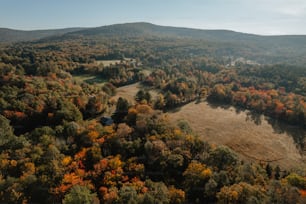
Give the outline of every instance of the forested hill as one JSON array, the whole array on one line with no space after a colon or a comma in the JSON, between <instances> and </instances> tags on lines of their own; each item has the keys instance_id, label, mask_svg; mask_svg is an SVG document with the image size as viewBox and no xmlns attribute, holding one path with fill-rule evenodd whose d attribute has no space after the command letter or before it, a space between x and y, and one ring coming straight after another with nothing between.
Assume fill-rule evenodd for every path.
<instances>
[{"instance_id":1,"label":"forested hill","mask_svg":"<svg viewBox=\"0 0 306 204\"><path fill-rule=\"evenodd\" d=\"M133 37L140 36L147 36L170 37L184 37L196 39L201 39L211 41L211 40L222 41L240 40L242 39L249 40L258 38L258 36L251 34L246 34L232 31L228 30L206 30L187 28L166 26L162 26L156 25L149 23L140 22L138 23L133 23L117 24L92 28L74 32L69 34L77 34L89 36L97 35L106 36L135 36Z\"/></svg>"},{"instance_id":2,"label":"forested hill","mask_svg":"<svg viewBox=\"0 0 306 204\"><path fill-rule=\"evenodd\" d=\"M72 38L112 38L127 39L131 40L131 38L144 40L159 39L159 41L170 40L180 43L181 46L191 46L196 47L195 51L200 49L202 54L205 53L213 57L232 57L237 58L242 57L246 59L252 60L261 64L269 64L284 63L302 65L306 64L306 35L294 35L272 36L264 36L237 32L226 30L204 30L154 25L150 23L141 23L132 23L118 24L80 30L75 32L70 32L52 39L55 39L59 41ZM190 50L190 54L194 54L194 50Z\"/></svg>"},{"instance_id":3,"label":"forested hill","mask_svg":"<svg viewBox=\"0 0 306 204\"><path fill-rule=\"evenodd\" d=\"M69 32L72 32L81 30L83 28L66 28L62 29L42 30L35 30L29 31L17 30L5 28L0 28L0 42L10 42L25 41L29 41L41 39L46 37L58 35L62 35Z\"/></svg>"},{"instance_id":4,"label":"forested hill","mask_svg":"<svg viewBox=\"0 0 306 204\"><path fill-rule=\"evenodd\" d=\"M66 34L66 36L77 35L92 37L120 37L118 38L126 37L133 38L146 37L171 38L175 40L189 40L188 43L196 42L198 46L206 47L210 43L209 47L218 48L215 57L233 56L242 57L258 61L261 63L277 63L282 59L281 63L286 62L292 64L300 60L300 57L306 55L306 35L295 35L273 36L264 36L242 33L226 30L205 30L154 25L149 23L127 23L125 24L119 24L88 29L83 30ZM262 61L263 57L265 58L269 57L269 59Z\"/></svg>"},{"instance_id":5,"label":"forested hill","mask_svg":"<svg viewBox=\"0 0 306 204\"><path fill-rule=\"evenodd\" d=\"M190 50L189 54L193 54L195 50L202 51L199 53L219 58L222 57L232 57L237 58L241 57L247 60L251 60L261 64L270 64L283 63L301 65L306 64L306 35L265 36L242 33L226 30L205 30L154 25L154 24L139 22L141 23L132 23L118 24L93 28L72 28L52 30L22 31L0 28L0 42L8 42L27 41L40 40L41 42L60 41L71 39L86 38L91 39L104 38L135 39L146 40L155 38L160 40L161 42L165 39L180 43L180 46L193 46L194 50Z\"/></svg>"},{"instance_id":6,"label":"forested hill","mask_svg":"<svg viewBox=\"0 0 306 204\"><path fill-rule=\"evenodd\" d=\"M92 28L71 28L27 31L4 28L0 28L0 41L24 41L35 40L56 35L61 35L65 34L70 35L97 36L112 36L129 37L133 36L136 37L145 36L168 37L177 37L184 38L199 39L208 41L229 42L259 43L260 44L269 42L276 44L290 46L301 46L306 43L306 35L293 35L271 36L265 36L238 32L227 30L207 30L187 28L155 25L150 23L141 22L137 23L128 23L111 25Z\"/></svg>"}]
</instances>

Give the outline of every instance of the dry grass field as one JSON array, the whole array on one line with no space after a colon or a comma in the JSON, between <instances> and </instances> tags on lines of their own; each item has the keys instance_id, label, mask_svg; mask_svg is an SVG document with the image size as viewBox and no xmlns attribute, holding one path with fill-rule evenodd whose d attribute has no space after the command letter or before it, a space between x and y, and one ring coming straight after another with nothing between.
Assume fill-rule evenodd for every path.
<instances>
[{"instance_id":1,"label":"dry grass field","mask_svg":"<svg viewBox=\"0 0 306 204\"><path fill-rule=\"evenodd\" d=\"M79 82L85 82L91 84L95 84L97 86L102 87L106 81L106 80L103 79L97 76L91 75L75 75L73 76L74 80L75 80Z\"/></svg>"},{"instance_id":2,"label":"dry grass field","mask_svg":"<svg viewBox=\"0 0 306 204\"><path fill-rule=\"evenodd\" d=\"M135 104L135 96L140 89L141 89L142 85L139 83L134 83L134 84L123 86L118 88L117 90L117 94L112 99L118 100L117 99L120 97L127 99L130 104ZM155 99L158 93L154 90L151 90L149 91L151 95L153 100Z\"/></svg>"},{"instance_id":3,"label":"dry grass field","mask_svg":"<svg viewBox=\"0 0 306 204\"><path fill-rule=\"evenodd\" d=\"M287 133L278 133L268 122L263 115L260 118L260 124L256 123L246 111L240 111L239 114L233 106L226 109L219 107L214 107L206 102L196 103L192 102L176 110L167 113L172 123L176 123L180 120L186 120L197 135L198 135L205 140L213 144L228 146L238 153L243 158L247 160L269 162L273 165L279 165L283 168L289 169L299 166L303 163L303 156L291 136ZM117 94L112 98L116 100L120 97L126 98L131 104L135 103L134 97L141 86L140 82L130 85L124 86L117 89ZM150 91L153 99L156 97L157 93L156 91Z\"/></svg>"},{"instance_id":4,"label":"dry grass field","mask_svg":"<svg viewBox=\"0 0 306 204\"><path fill-rule=\"evenodd\" d=\"M121 63L122 60L97 60L96 62L99 66L99 64L103 64L104 67L108 67L108 66L117 64Z\"/></svg>"},{"instance_id":5,"label":"dry grass field","mask_svg":"<svg viewBox=\"0 0 306 204\"><path fill-rule=\"evenodd\" d=\"M125 58L121 60L120 59L116 60L98 60L97 59L96 64L100 65L98 64L103 64L104 67L109 67L110 65L114 65L122 63L136 63L136 60L132 58Z\"/></svg>"},{"instance_id":6,"label":"dry grass field","mask_svg":"<svg viewBox=\"0 0 306 204\"><path fill-rule=\"evenodd\" d=\"M179 120L183 119L187 121L194 131L205 140L215 144L228 146L238 153L244 158L249 160L268 161L273 165L279 165L284 168L293 168L300 165L303 161L303 157L294 142L293 138L286 133L276 133L272 126L265 120L264 116L261 116L261 124L257 124L250 119L248 112L244 111L237 113L235 108L231 107L227 109L219 107L213 107L206 102L202 102L198 104L194 103L188 104L176 111L168 113L170 120L175 123Z\"/></svg>"},{"instance_id":7,"label":"dry grass field","mask_svg":"<svg viewBox=\"0 0 306 204\"><path fill-rule=\"evenodd\" d=\"M135 83L133 84L120 87L115 91L117 91L116 96L113 97L113 99L118 100L119 96L120 97L127 99L129 103L134 104L135 102L135 96L141 87L141 84L139 83Z\"/></svg>"}]
</instances>

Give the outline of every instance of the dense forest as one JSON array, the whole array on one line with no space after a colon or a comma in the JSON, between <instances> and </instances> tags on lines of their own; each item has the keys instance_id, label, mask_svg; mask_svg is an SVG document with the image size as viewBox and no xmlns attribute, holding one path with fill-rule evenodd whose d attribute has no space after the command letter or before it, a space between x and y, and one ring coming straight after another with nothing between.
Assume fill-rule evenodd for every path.
<instances>
[{"instance_id":1,"label":"dense forest","mask_svg":"<svg viewBox=\"0 0 306 204\"><path fill-rule=\"evenodd\" d=\"M260 36L246 35L228 32L219 35L185 29L155 27L149 24L126 24L78 31L27 42L8 43L0 45L0 203L168 203L172 204L187 203L306 203L306 173L303 165L291 170L265 163L243 160L229 147L210 144L193 132L188 123L182 121L175 124L170 123L165 112L193 101L207 100L213 103L229 104L236 107L253 111L301 128L306 128L306 80L305 57L301 57L303 45L295 42L301 37L285 37L285 41L276 37L270 41L266 39L260 43L270 42L268 49L273 50L273 44L288 45L286 50L281 49L263 57L255 45ZM114 101L117 87L140 82L145 87L135 94L135 104L123 98ZM301 46L301 53L289 52L297 46ZM150 94L149 89L158 92L156 97ZM283 59L287 51L293 55ZM240 43L247 45L242 48Z\"/></svg>"}]
</instances>

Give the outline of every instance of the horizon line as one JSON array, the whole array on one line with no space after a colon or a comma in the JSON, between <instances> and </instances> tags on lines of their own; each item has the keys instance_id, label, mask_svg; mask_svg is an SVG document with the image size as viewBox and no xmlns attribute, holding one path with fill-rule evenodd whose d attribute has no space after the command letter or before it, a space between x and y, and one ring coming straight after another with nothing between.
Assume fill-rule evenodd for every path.
<instances>
[{"instance_id":1,"label":"horizon line","mask_svg":"<svg viewBox=\"0 0 306 204\"><path fill-rule=\"evenodd\" d=\"M57 27L43 28L23 29L11 27L0 27L0 29L6 29L16 31L27 32L46 31L56 30L71 29L92 29L102 27L117 25L132 24L142 23L145 24L150 24L156 26L168 27L185 29L189 29L203 31L226 31L239 33L251 35L262 36L306 36L306 32L305 34L278 34L263 34L247 32L221 28L207 28L191 27L183 26L169 25L157 24L149 22L143 21L136 21L132 22L121 22L96 26L87 26L89 27L83 26L77 26Z\"/></svg>"}]
</instances>

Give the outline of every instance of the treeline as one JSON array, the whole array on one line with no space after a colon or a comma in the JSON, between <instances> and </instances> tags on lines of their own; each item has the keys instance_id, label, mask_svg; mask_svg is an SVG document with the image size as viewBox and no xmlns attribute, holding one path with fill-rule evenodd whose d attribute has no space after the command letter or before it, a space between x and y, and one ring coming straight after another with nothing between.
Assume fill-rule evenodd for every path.
<instances>
[{"instance_id":1,"label":"treeline","mask_svg":"<svg viewBox=\"0 0 306 204\"><path fill-rule=\"evenodd\" d=\"M109 82L118 87L118 86L122 86L138 82L139 81L143 78L144 78L143 74L140 69L135 67L132 67L128 64L124 63L120 63L118 64L113 64L107 67L104 67L101 63L100 65L90 64L82 65L78 68L74 69L71 73L73 75L92 75L102 80L108 81Z\"/></svg>"},{"instance_id":2,"label":"treeline","mask_svg":"<svg viewBox=\"0 0 306 204\"><path fill-rule=\"evenodd\" d=\"M158 102L157 108L163 109L167 109L179 106L191 101L207 98L211 101L230 104L238 107L252 110L258 113L263 113L277 119L283 120L291 124L306 127L306 114L305 79L306 73L302 68L279 65L270 66L234 67L227 68L221 65L217 66L216 72L211 72L210 66L215 66L206 63L213 63L208 61L201 67L194 66L187 60L181 60L178 65L166 67L162 69L157 69L150 74L143 82L146 86L151 86L161 91L161 95L155 100L160 101L162 98L164 103Z\"/></svg>"},{"instance_id":3,"label":"treeline","mask_svg":"<svg viewBox=\"0 0 306 204\"><path fill-rule=\"evenodd\" d=\"M282 89L274 90L276 89L266 90L257 90L253 87L239 87L237 91L232 91L238 86L232 85L225 86L221 84L218 84L213 87L211 94L209 95L209 99L215 101L230 103L239 107L252 110L258 113L263 113L272 117L278 119L285 121L290 124L299 126L306 127L306 116L305 112L306 108L306 102L302 96L291 93L287 93Z\"/></svg>"}]
</instances>

